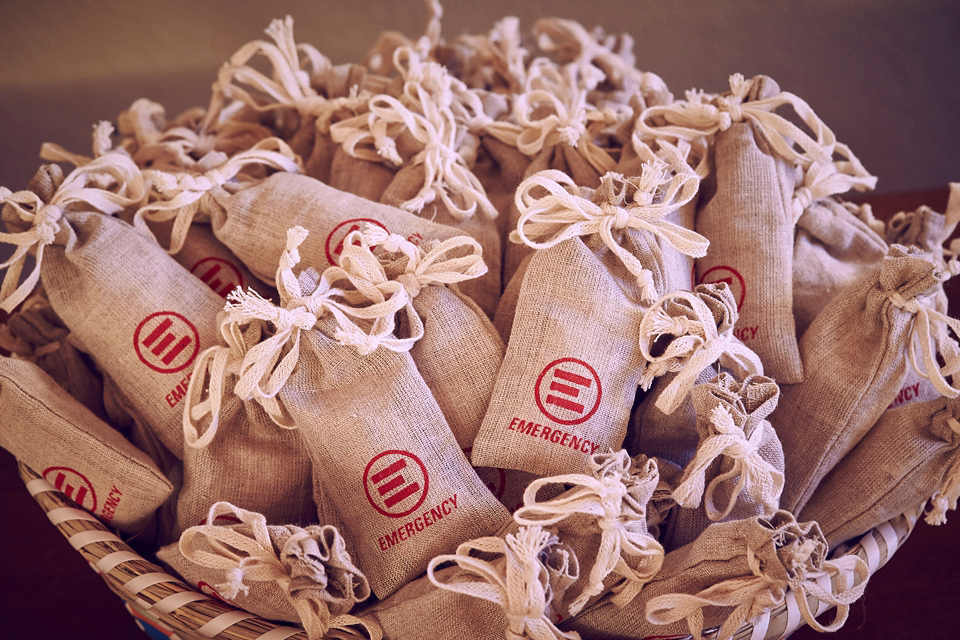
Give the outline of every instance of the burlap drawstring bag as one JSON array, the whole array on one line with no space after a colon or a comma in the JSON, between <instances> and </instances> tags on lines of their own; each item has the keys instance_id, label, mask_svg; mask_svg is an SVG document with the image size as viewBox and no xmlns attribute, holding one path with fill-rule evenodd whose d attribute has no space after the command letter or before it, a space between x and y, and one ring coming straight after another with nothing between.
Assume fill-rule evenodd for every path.
<instances>
[{"instance_id":1,"label":"burlap drawstring bag","mask_svg":"<svg viewBox=\"0 0 960 640\"><path fill-rule=\"evenodd\" d=\"M645 359L641 387L649 390L634 410L626 442L630 453L661 457L680 465L686 465L693 456L699 439L696 428L697 414L688 394L695 385L708 383L722 370L733 372L741 379L749 375L763 373L762 364L757 356L736 337L735 328L738 317L732 291L725 283L714 284L697 285L693 292L675 291L664 296L645 312L639 331L641 351Z\"/></svg>"},{"instance_id":2,"label":"burlap drawstring bag","mask_svg":"<svg viewBox=\"0 0 960 640\"><path fill-rule=\"evenodd\" d=\"M847 287L866 277L879 266L887 252L887 245L875 230L871 229L854 210L857 206L831 198L824 198L809 205L797 221L793 258L793 311L798 339L802 335L827 303Z\"/></svg>"},{"instance_id":3,"label":"burlap drawstring bag","mask_svg":"<svg viewBox=\"0 0 960 640\"><path fill-rule=\"evenodd\" d=\"M642 369L642 355L636 340L644 307L665 293L654 237L660 234L689 253L702 253L706 246L696 234L664 222L662 217L696 192L696 180L684 175L668 175L663 166L650 165L641 178L629 180L610 173L590 200L565 174L550 170L527 179L518 191L517 201L526 211L517 235L538 249L523 280L512 333L487 414L472 453L476 465L517 469L540 475L583 472L592 453L621 448Z\"/></svg>"},{"instance_id":4,"label":"burlap drawstring bag","mask_svg":"<svg viewBox=\"0 0 960 640\"><path fill-rule=\"evenodd\" d=\"M741 329L751 330L750 346L761 358L769 375L781 383L799 382L803 376L792 312L792 260L795 220L794 204L796 188L804 186L802 171L815 162L825 166L833 162L834 152L844 155L846 148L837 143L834 135L802 99L781 90L772 79L760 75L748 81L738 74L730 78L731 91L727 94L648 108L638 120L636 127L644 135L693 142L707 137L711 152L710 174L704 182L695 229L711 241L709 255L697 261L697 282L727 281L736 290ZM813 136L775 111L789 105Z\"/></svg>"},{"instance_id":5,"label":"burlap drawstring bag","mask_svg":"<svg viewBox=\"0 0 960 640\"><path fill-rule=\"evenodd\" d=\"M224 299L174 261L159 245L109 214L142 204L145 194L140 172L126 155L114 151L73 170L46 202L29 191L8 195L3 215L9 228L27 230L15 235L19 248L5 282L14 282L24 253L36 244L38 266L14 293L3 291L4 305L13 305L33 287L41 271L51 307L70 330L70 341L92 357L98 368L116 382L144 426L178 459L184 455L180 405L190 379L190 368L199 352L216 341L213 320L222 307ZM105 182L113 191L94 186Z\"/></svg>"},{"instance_id":6,"label":"burlap drawstring bag","mask_svg":"<svg viewBox=\"0 0 960 640\"><path fill-rule=\"evenodd\" d=\"M436 556L430 562L426 577L442 593L458 596L489 602L494 606L483 606L484 616L475 621L465 623L470 629L483 619L482 627L490 631L469 637L545 640L579 640L577 633L565 633L558 628L560 614L556 607L564 598L566 590L579 578L579 565L573 551L556 536L538 525L521 527L500 537L488 537L472 540L459 545L454 554ZM448 561L456 564L453 570L437 569Z\"/></svg>"},{"instance_id":7,"label":"burlap drawstring bag","mask_svg":"<svg viewBox=\"0 0 960 640\"><path fill-rule=\"evenodd\" d=\"M377 626L348 614L355 605L369 598L371 591L367 579L355 565L337 528L326 524L302 527L291 525L269 525L264 515L242 509L226 502L219 502L211 506L204 524L186 529L178 542L158 550L158 558L194 586L249 612L267 619L301 624L311 640L332 637L360 637L378 640L383 636Z\"/></svg>"},{"instance_id":8,"label":"burlap drawstring bag","mask_svg":"<svg viewBox=\"0 0 960 640\"><path fill-rule=\"evenodd\" d=\"M711 522L741 519L759 515L772 515L779 507L779 499L784 486L784 456L780 441L767 418L776 407L780 391L774 381L761 375L751 375L739 382L728 374L722 373L709 383L695 387L691 397L697 414L697 429L700 439L695 455L685 468L673 495L679 508L675 509L668 525L664 543L668 550L682 546L694 540Z\"/></svg>"},{"instance_id":9,"label":"burlap drawstring bag","mask_svg":"<svg viewBox=\"0 0 960 640\"><path fill-rule=\"evenodd\" d=\"M830 547L865 533L881 523L927 500L931 500L927 516L928 524L945 523L947 509L955 509L960 488L960 458L956 452L960 442L960 398L941 398L886 411L863 439L822 481L801 512L801 518L817 520Z\"/></svg>"},{"instance_id":10,"label":"burlap drawstring bag","mask_svg":"<svg viewBox=\"0 0 960 640\"><path fill-rule=\"evenodd\" d=\"M500 236L495 220L498 214L472 170L479 143L478 136L470 130L479 130L479 123L489 121L480 96L470 90L436 62L424 61L411 47L400 47L394 53L394 61L400 75L396 92L374 95L370 100L370 113L367 117L336 123L331 134L357 154L379 159L399 170L376 200L439 223L452 226L480 241L490 271L476 282L470 294L492 316L500 291Z\"/></svg>"},{"instance_id":11,"label":"burlap drawstring bag","mask_svg":"<svg viewBox=\"0 0 960 640\"><path fill-rule=\"evenodd\" d=\"M567 474L534 480L525 491L523 506L514 513L517 524L529 526L542 525L556 533L560 540L571 547L576 555L581 571L579 579L568 588L562 600L555 600L554 609L565 617L574 616L604 593L613 593L612 600L620 607L636 597L661 568L664 554L663 546L648 532L646 510L660 479L655 460L643 458L640 464L630 458L625 450L591 456L589 474ZM538 495L542 489L553 485L569 488L556 498L541 500Z\"/></svg>"},{"instance_id":12,"label":"burlap drawstring bag","mask_svg":"<svg viewBox=\"0 0 960 640\"><path fill-rule=\"evenodd\" d=\"M784 447L786 483L780 507L796 512L801 511L822 478L857 444L900 392L909 366L923 372L940 394L953 397L959 393L943 376L956 373L958 365L956 344L944 334L947 326L960 335L957 322L930 308L922 299L940 285L941 271L918 250L894 245L874 274L838 295L817 317L800 341L801 352L810 377L801 384L781 386L781 401L772 421ZM936 358L937 350L948 360L942 369Z\"/></svg>"},{"instance_id":13,"label":"burlap drawstring bag","mask_svg":"<svg viewBox=\"0 0 960 640\"><path fill-rule=\"evenodd\" d=\"M693 542L666 555L661 572L644 589L640 596L622 609L604 600L563 626L581 632L586 637L612 639L683 636L689 633L697 640L702 640L704 629L720 626L717 639L729 640L744 623L754 620L765 611L784 603L788 588L794 592L801 615L810 627L821 632L837 631L846 621L850 607L863 594L869 575L866 563L855 555L827 561L827 546L816 522L798 523L790 513L782 510L769 517L759 517L712 524ZM837 608L836 618L827 626L818 622L807 600L808 594ZM833 583L828 589L820 585L825 578ZM854 578L852 585L847 582L851 572Z\"/></svg>"},{"instance_id":14,"label":"burlap drawstring bag","mask_svg":"<svg viewBox=\"0 0 960 640\"><path fill-rule=\"evenodd\" d=\"M299 260L296 250L306 231L292 234L276 276L282 307L245 295L237 299L242 311L267 321L267 339L248 349L241 366L237 386L246 389L278 424L298 427L313 464L315 491L328 497L349 532L359 565L369 579L374 593L382 599L425 570L430 558L468 539L498 530L510 516L472 469L407 350L422 333L422 329L409 338L397 338L378 332L372 336L338 327L336 316L317 313L314 294L303 295L291 269ZM369 312L389 333L393 316L409 301L404 287L398 282L392 297L349 313ZM348 280L338 267L323 272L332 285ZM377 305L395 305L391 314L378 313ZM351 293L345 290L342 297L349 302Z\"/></svg>"},{"instance_id":15,"label":"burlap drawstring bag","mask_svg":"<svg viewBox=\"0 0 960 640\"><path fill-rule=\"evenodd\" d=\"M395 234L391 234L374 225L367 224L363 230L348 234L339 262L341 269L377 286L400 283L408 294L413 311L421 318L423 329L422 336L412 346L410 353L424 381L430 389L462 449L472 446L487 408L505 348L490 321L474 302L444 285L453 285L482 275L486 270L479 243L466 235L439 242L418 246Z\"/></svg>"},{"instance_id":16,"label":"burlap drawstring bag","mask_svg":"<svg viewBox=\"0 0 960 640\"><path fill-rule=\"evenodd\" d=\"M51 377L63 389L101 419L107 419L103 402L103 383L99 373L90 361L69 342L69 331L52 310L41 287L33 294L7 319L6 324L0 324L0 354L32 362Z\"/></svg>"},{"instance_id":17,"label":"burlap drawstring bag","mask_svg":"<svg viewBox=\"0 0 960 640\"><path fill-rule=\"evenodd\" d=\"M532 158L522 177L528 178L542 171L552 170L564 173L578 186L595 188L599 186L601 176L616 169L616 162L610 150L605 149L597 143L602 130L615 128L622 121L627 119L627 109L600 108L587 102L587 90L577 85L577 77L545 58L537 58L530 64L523 92L513 98L512 120L494 123L486 129L490 136ZM531 250L527 245L507 243L504 249L503 282L509 283L521 263ZM507 228L515 231L523 212L516 201L506 213L509 217Z\"/></svg>"},{"instance_id":18,"label":"burlap drawstring bag","mask_svg":"<svg viewBox=\"0 0 960 640\"><path fill-rule=\"evenodd\" d=\"M0 402L5 416L0 423L0 446L41 474L45 479L83 508L106 523L128 533L141 533L154 514L173 492L172 484L149 458L131 444L119 433L58 386L54 380L33 363L0 356Z\"/></svg>"}]
</instances>

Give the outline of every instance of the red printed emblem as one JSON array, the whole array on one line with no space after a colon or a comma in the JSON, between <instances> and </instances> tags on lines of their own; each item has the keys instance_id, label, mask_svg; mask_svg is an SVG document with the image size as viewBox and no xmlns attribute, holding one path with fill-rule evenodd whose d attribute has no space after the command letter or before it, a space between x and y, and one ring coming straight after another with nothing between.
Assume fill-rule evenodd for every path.
<instances>
[{"instance_id":1,"label":"red printed emblem","mask_svg":"<svg viewBox=\"0 0 960 640\"><path fill-rule=\"evenodd\" d=\"M133 339L136 352L140 360L152 370L162 373L173 373L183 370L193 362L199 350L199 334L194 325L183 316L175 312L161 311L149 315L136 328Z\"/></svg>"},{"instance_id":2,"label":"red printed emblem","mask_svg":"<svg viewBox=\"0 0 960 640\"><path fill-rule=\"evenodd\" d=\"M359 218L344 221L337 225L328 236L326 240L325 247L326 257L331 265L338 265L337 260L343 249L343 245L346 237L350 232L361 230L366 223L374 224L385 231L388 231L383 224L376 220L368 218Z\"/></svg>"},{"instance_id":3,"label":"red printed emblem","mask_svg":"<svg viewBox=\"0 0 960 640\"><path fill-rule=\"evenodd\" d=\"M92 483L82 474L71 468L59 466L52 466L42 472L44 478L81 507L96 514L97 498Z\"/></svg>"},{"instance_id":4,"label":"red printed emblem","mask_svg":"<svg viewBox=\"0 0 960 640\"><path fill-rule=\"evenodd\" d=\"M228 261L219 257L211 256L199 260L189 271L196 276L213 290L224 298L235 288L244 286L242 275L236 266Z\"/></svg>"},{"instance_id":5,"label":"red printed emblem","mask_svg":"<svg viewBox=\"0 0 960 640\"><path fill-rule=\"evenodd\" d=\"M426 467L418 457L411 453L399 450L388 450L377 455L368 464L364 472L364 485L367 497L371 505L380 513L388 517L397 518L407 516L418 508L425 500L429 485L429 479Z\"/></svg>"},{"instance_id":6,"label":"red printed emblem","mask_svg":"<svg viewBox=\"0 0 960 640\"><path fill-rule=\"evenodd\" d=\"M588 420L598 409L602 395L601 383L597 373L588 363L575 358L561 358L550 363L541 373L536 382L535 397L537 405L543 414L555 422L565 425L576 425Z\"/></svg>"},{"instance_id":7,"label":"red printed emblem","mask_svg":"<svg viewBox=\"0 0 960 640\"><path fill-rule=\"evenodd\" d=\"M737 302L737 310L740 311L744 302L746 290L745 282L740 273L731 267L725 266L715 266L704 273L697 284L714 284L723 282L727 284Z\"/></svg>"}]
</instances>

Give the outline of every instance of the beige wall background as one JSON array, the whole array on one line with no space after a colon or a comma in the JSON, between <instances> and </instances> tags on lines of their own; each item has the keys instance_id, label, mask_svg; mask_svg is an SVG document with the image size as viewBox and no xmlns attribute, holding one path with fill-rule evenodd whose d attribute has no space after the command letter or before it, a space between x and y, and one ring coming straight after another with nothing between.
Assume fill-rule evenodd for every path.
<instances>
[{"instance_id":1,"label":"beige wall background","mask_svg":"<svg viewBox=\"0 0 960 640\"><path fill-rule=\"evenodd\" d=\"M879 179L877 191L890 192L941 187L960 176L960 3L953 0L561 0L512 3L503 0L444 2L443 35L487 31L500 16L517 15L528 29L538 17L559 16L633 35L638 67L659 74L678 97L687 89L724 90L730 73L770 75L785 89L803 97ZM241 0L0 0L0 185L22 189L38 165L40 143L51 140L79 152L89 152L91 126L100 119L112 119L138 97L147 97L164 105L171 116L194 105L205 105L218 67L242 44L261 37L271 18L293 15L297 40L311 43L335 62L359 61L382 30L393 29L414 37L422 33L427 13L421 0L281 0L272 2Z\"/></svg>"}]
</instances>

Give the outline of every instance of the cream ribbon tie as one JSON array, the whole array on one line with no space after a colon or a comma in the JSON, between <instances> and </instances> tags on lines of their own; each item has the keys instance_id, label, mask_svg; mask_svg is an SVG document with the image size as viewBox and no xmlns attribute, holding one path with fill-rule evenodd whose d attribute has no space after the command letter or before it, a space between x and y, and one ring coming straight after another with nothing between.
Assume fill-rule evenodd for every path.
<instances>
[{"instance_id":1,"label":"cream ribbon tie","mask_svg":"<svg viewBox=\"0 0 960 640\"><path fill-rule=\"evenodd\" d=\"M916 298L907 300L896 291L890 291L887 295L893 306L914 316L910 333L907 354L912 367L921 376L928 379L934 387L941 395L950 398L960 396L960 389L948 383L945 376L953 376L960 371L960 348L948 334L951 330L956 336L960 336L960 321L936 310ZM944 367L940 368L937 357L938 351L945 361ZM921 355L919 361L917 356L918 349Z\"/></svg>"},{"instance_id":2,"label":"cream ribbon tie","mask_svg":"<svg viewBox=\"0 0 960 640\"><path fill-rule=\"evenodd\" d=\"M538 526L527 526L504 538L490 537L476 539L459 545L455 554L435 556L427 567L427 578L438 588L489 601L503 609L509 623L504 635L507 640L578 640L580 636L574 632L564 633L547 617L552 602L559 594L551 592L547 570L541 559L550 546L557 544L557 538ZM463 570L448 583L438 579L435 573L438 565L452 561ZM488 561L472 556L472 551L500 556L497 560Z\"/></svg>"},{"instance_id":3,"label":"cream ribbon tie","mask_svg":"<svg viewBox=\"0 0 960 640\"><path fill-rule=\"evenodd\" d=\"M162 222L174 219L174 227L171 233L170 248L166 249L171 254L177 253L182 247L192 222L206 202L209 207L212 193L217 189L238 181L245 170L254 167L261 167L298 174L302 168L300 159L285 142L277 138L267 138L259 142L249 150L235 154L220 165L209 169L200 175L184 172L173 173L155 170L144 170L143 175L151 184L151 189L157 197L154 201L141 207L135 214L133 224L140 231L154 238L147 222Z\"/></svg>"},{"instance_id":4,"label":"cream ribbon tie","mask_svg":"<svg viewBox=\"0 0 960 640\"><path fill-rule=\"evenodd\" d=\"M694 457L685 469L683 478L672 494L678 505L688 508L698 508L702 496L707 517L714 522L727 517L736 505L741 491L745 488L755 504L763 508L765 514L771 514L777 510L784 485L784 474L760 456L759 449L764 433L761 422L747 438L742 426L737 424L729 408L721 404L712 409L709 418L708 436L701 441ZM730 491L730 501L721 511L714 500L714 493L721 484L736 477L736 483ZM732 462L730 469L718 475L704 488L708 467L722 455Z\"/></svg>"},{"instance_id":5,"label":"cream ribbon tie","mask_svg":"<svg viewBox=\"0 0 960 640\"><path fill-rule=\"evenodd\" d=\"M637 280L646 302L657 299L651 274L636 257L619 243L613 232L631 229L647 232L688 256L701 257L705 255L709 243L703 236L666 220L668 214L690 201L696 195L700 180L691 172L669 175L665 163L645 164L641 177L625 178L619 174L609 173L602 177L601 188L618 195L629 186L634 189L629 201L622 205L610 202L599 204L581 196L579 189L567 174L554 170L541 171L525 179L516 190L515 202L520 215L517 229L510 234L511 241L523 243L535 249L547 249L571 238L597 234Z\"/></svg>"},{"instance_id":6,"label":"cream ribbon tie","mask_svg":"<svg viewBox=\"0 0 960 640\"><path fill-rule=\"evenodd\" d=\"M16 246L10 258L0 264L0 269L7 269L0 288L0 309L10 312L25 300L38 283L45 247L53 243L62 225L64 211L79 210L100 212L111 216L129 207L140 205L146 199L146 188L140 171L126 153L109 152L74 169L63 181L47 203L29 189L15 192L0 186L0 205L9 206L22 224L28 227L24 232L0 232L0 243ZM22 283L18 284L28 254L35 250L35 267Z\"/></svg>"},{"instance_id":7,"label":"cream ribbon tie","mask_svg":"<svg viewBox=\"0 0 960 640\"><path fill-rule=\"evenodd\" d=\"M524 505L515 512L514 519L518 524L529 526L554 525L572 515L581 514L595 517L601 536L596 558L590 571L587 584L569 607L571 615L576 615L593 597L603 593L603 581L612 573L622 576L624 581L613 589L617 592L613 599L618 606L623 606L632 600L661 568L665 549L646 531L645 504L639 505L629 500L627 483L639 482L650 485L647 493L651 495L658 478L654 463L650 464L645 477L632 477L630 470L632 462L626 451L621 450L599 467L593 459L590 474L569 474L535 479L524 492ZM571 487L557 498L542 502L537 501L537 495L542 488L551 484ZM633 568L627 563L626 558L633 558L637 568Z\"/></svg>"},{"instance_id":8,"label":"cream ribbon tie","mask_svg":"<svg viewBox=\"0 0 960 640\"><path fill-rule=\"evenodd\" d=\"M672 372L679 373L660 393L655 403L658 409L668 415L674 412L688 396L700 373L718 360L724 365L745 375L763 374L763 366L758 356L734 336L733 325L737 318L734 310L729 320L730 327L721 334L713 313L697 293L686 291L675 291L663 296L646 311L641 321L639 333L639 347L646 364L640 380L642 389L648 390L656 377ZM674 336L660 355L654 356L651 350L660 337L667 335Z\"/></svg>"},{"instance_id":9,"label":"cream ribbon tie","mask_svg":"<svg viewBox=\"0 0 960 640\"><path fill-rule=\"evenodd\" d=\"M263 515L242 509L226 502L218 502L211 507L205 524L188 528L180 535L179 550L187 560L206 568L225 571L226 581L215 585L219 594L230 600L237 598L240 594L249 595L250 586L246 582L272 582L276 584L300 618L309 639L316 640L323 638L331 628L345 630L358 625L365 629L373 640L383 638L380 628L349 615L332 616L329 607L335 598L326 589L328 579L324 570L331 566L351 574L358 579L359 593L344 594L351 600L361 601L369 597L369 587L364 576L351 562L339 533L331 525L311 527L294 532L285 543L280 555L286 556L285 551L316 538L334 540L326 556L316 543L312 544L316 552L311 557L316 570L324 573L317 576L323 582L316 582L309 588L298 588L290 583L296 578L291 573L292 566L277 554L271 540L266 520ZM245 535L231 526L215 525L215 519L225 515L232 516L251 528L251 535ZM211 551L195 548L194 539L205 540Z\"/></svg>"},{"instance_id":10,"label":"cream ribbon tie","mask_svg":"<svg viewBox=\"0 0 960 640\"><path fill-rule=\"evenodd\" d=\"M689 96L687 101L678 101L670 105L648 107L638 119L636 126L642 135L683 139L691 142L702 137L711 137L718 132L727 130L734 123L748 121L753 122L761 134L783 159L805 167L814 162L829 164L837 147L835 135L816 115L806 102L788 91L769 98L744 102L753 84L738 73L730 77L731 92L727 95L715 96L707 103L702 93ZM812 133L812 137L799 127L775 112L779 107L790 106Z\"/></svg>"},{"instance_id":11,"label":"cream ribbon tie","mask_svg":"<svg viewBox=\"0 0 960 640\"><path fill-rule=\"evenodd\" d=\"M813 162L805 169L803 183L795 191L791 204L794 224L798 220L805 210L816 201L835 195L847 193L852 189L860 192L875 188L877 178L867 172L845 144L836 143L836 151L848 159L842 162Z\"/></svg>"}]
</instances>

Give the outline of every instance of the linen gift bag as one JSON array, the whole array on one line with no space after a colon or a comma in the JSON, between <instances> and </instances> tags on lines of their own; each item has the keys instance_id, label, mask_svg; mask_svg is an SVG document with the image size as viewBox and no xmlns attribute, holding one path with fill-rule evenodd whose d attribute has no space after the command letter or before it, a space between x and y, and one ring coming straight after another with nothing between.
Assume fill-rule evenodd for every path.
<instances>
[{"instance_id":1,"label":"linen gift bag","mask_svg":"<svg viewBox=\"0 0 960 640\"><path fill-rule=\"evenodd\" d=\"M740 328L751 331L750 346L760 357L768 374L781 383L799 382L803 376L792 312L792 256L794 233L793 196L802 179L802 170L814 162L830 163L836 147L835 136L802 99L781 89L771 78L759 75L748 81L738 74L730 78L731 92L705 101L678 101L672 105L648 107L636 124L645 134L694 141L706 136L710 139L711 169L701 195L695 229L711 242L707 257L697 260L697 282L728 281L737 292ZM775 111L784 106L790 106L814 137Z\"/></svg>"},{"instance_id":2,"label":"linen gift bag","mask_svg":"<svg viewBox=\"0 0 960 640\"><path fill-rule=\"evenodd\" d=\"M960 443L960 398L940 398L886 411L863 439L822 481L801 512L801 518L817 520L830 547L865 533L876 526L930 499L926 521L931 524L945 523L947 509L955 509L960 485L960 464L956 449Z\"/></svg>"},{"instance_id":3,"label":"linen gift bag","mask_svg":"<svg viewBox=\"0 0 960 640\"><path fill-rule=\"evenodd\" d=\"M367 147L373 147L382 161L398 169L387 188L375 199L437 222L455 227L479 240L490 269L470 292L478 303L492 316L500 290L500 239L495 220L498 214L471 169L479 143L477 136L469 130L477 118L487 119L482 100L436 62L425 61L409 47L399 47L393 55L400 74L396 91L371 97L369 117L342 122L332 128L332 136L358 153L375 154Z\"/></svg>"},{"instance_id":4,"label":"linen gift bag","mask_svg":"<svg viewBox=\"0 0 960 640\"><path fill-rule=\"evenodd\" d=\"M37 472L76 503L109 525L128 533L140 533L147 526L155 511L174 491L171 483L150 459L64 390L35 364L0 356L0 399L5 417L0 423L0 445Z\"/></svg>"},{"instance_id":5,"label":"linen gift bag","mask_svg":"<svg viewBox=\"0 0 960 640\"><path fill-rule=\"evenodd\" d=\"M184 531L178 542L163 547L157 553L157 557L193 586L262 618L301 624L311 640L330 637L366 637L377 639L381 636L378 627L348 614L356 604L369 598L371 592L367 579L355 565L337 528L327 524L302 527L291 525L273 525L261 514L245 510L226 502L212 504L204 524L192 527Z\"/></svg>"},{"instance_id":6,"label":"linen gift bag","mask_svg":"<svg viewBox=\"0 0 960 640\"><path fill-rule=\"evenodd\" d=\"M656 460L641 457L639 461L632 460L624 449L616 453L595 454L590 461L589 472L585 474L565 474L534 480L524 493L524 505L514 513L514 519L519 525L545 525L574 550L581 571L580 577L567 589L563 599L555 599L554 608L565 618L576 615L602 594L613 593L612 599L621 607L637 596L645 584L655 576L662 565L664 549L648 531L646 509L659 483L659 476ZM556 498L541 500L539 494L541 490L552 485L568 488Z\"/></svg>"},{"instance_id":7,"label":"linen gift bag","mask_svg":"<svg viewBox=\"0 0 960 640\"><path fill-rule=\"evenodd\" d=\"M482 275L487 270L479 243L468 236L455 237L442 242L417 245L368 223L363 230L348 235L338 264L345 274L359 276L358 285L369 282L385 292L399 283L407 293L412 311L418 315L423 325L423 333L409 351L420 373L441 409L461 448L465 449L472 446L487 408L505 348L489 319L473 301L457 293L456 287L447 287ZM405 334L402 322L398 334Z\"/></svg>"},{"instance_id":8,"label":"linen gift bag","mask_svg":"<svg viewBox=\"0 0 960 640\"><path fill-rule=\"evenodd\" d=\"M519 527L511 523L496 535L466 542L458 546L455 554L437 556L432 560L425 576L411 582L386 599L361 610L356 614L360 619L376 621L387 639L414 637L426 640L440 640L445 638L498 639L506 637L523 637L568 639L577 636L559 632L552 605L578 576L578 565L572 551L555 536L539 527ZM441 566L452 562L455 566Z\"/></svg>"},{"instance_id":9,"label":"linen gift bag","mask_svg":"<svg viewBox=\"0 0 960 640\"><path fill-rule=\"evenodd\" d=\"M608 448L621 449L642 366L642 358L636 341L643 308L665 292L654 236L662 234L690 253L702 253L706 248L697 235L664 222L662 217L695 193L697 182L684 175L670 175L662 165L651 165L638 180L609 174L591 200L584 197L568 176L552 170L527 179L517 193L517 203L526 210L517 234L538 249L524 276L512 334L487 413L472 453L476 465L521 469L541 476L585 470L590 455Z\"/></svg>"},{"instance_id":10,"label":"linen gift bag","mask_svg":"<svg viewBox=\"0 0 960 640\"><path fill-rule=\"evenodd\" d=\"M698 285L693 291L676 291L666 294L645 312L639 330L641 351L645 361L642 366L641 387L648 392L636 408L631 419L627 448L633 453L662 457L680 465L686 465L693 455L699 440L696 429L697 415L689 396L693 385L707 383L721 370L733 371L740 377L763 373L763 367L758 357L737 338L734 328L738 318L735 299L726 283Z\"/></svg>"},{"instance_id":11,"label":"linen gift bag","mask_svg":"<svg viewBox=\"0 0 960 640\"><path fill-rule=\"evenodd\" d=\"M5 277L6 286L0 295L5 308L13 306L33 287L41 272L51 306L71 332L70 341L92 357L98 368L114 380L151 435L178 458L183 456L183 433L179 407L190 379L190 367L201 350L215 342L215 331L211 324L222 306L222 298L169 257L162 248L127 224L109 215L142 204L145 194L141 174L126 155L114 151L73 170L46 201L29 191L6 195L3 217L10 230L23 230L6 238L20 246ZM31 246L37 246L37 267L18 289L10 292L22 265L22 257Z\"/></svg>"},{"instance_id":12,"label":"linen gift bag","mask_svg":"<svg viewBox=\"0 0 960 640\"><path fill-rule=\"evenodd\" d=\"M956 322L928 307L922 300L940 285L941 271L918 250L894 244L876 272L838 295L816 318L799 343L810 377L801 384L782 386L779 408L771 420L784 447L786 483L780 506L795 513L802 510L820 481L862 438L899 393L910 365L920 367L939 392L953 398L958 392L943 377L956 372L956 347L943 328ZM936 349L949 360L942 370L936 360Z\"/></svg>"},{"instance_id":13,"label":"linen gift bag","mask_svg":"<svg viewBox=\"0 0 960 640\"><path fill-rule=\"evenodd\" d=\"M603 600L580 615L563 624L563 628L579 631L584 639L616 639L683 636L689 634L700 640L705 629L720 627L716 637L722 640L732 638L739 628L785 601L787 589L793 590L802 618L816 631L836 631L845 623L851 605L863 594L869 575L866 563L855 555L827 561L827 545L815 522L800 523L788 512L781 510L772 515L712 524L693 542L667 554L661 571L644 589L640 596L620 609L608 600ZM809 606L807 595L837 607L836 617L828 626L818 622ZM833 582L828 589L820 585L825 578ZM853 585L847 581L852 572Z\"/></svg>"},{"instance_id":14,"label":"linen gift bag","mask_svg":"<svg viewBox=\"0 0 960 640\"><path fill-rule=\"evenodd\" d=\"M293 232L276 278L282 306L277 307L245 294L238 302L242 309L267 321L269 338L250 348L244 357L237 385L248 389L276 423L298 427L313 464L315 489L329 498L348 530L361 570L368 576L374 593L382 599L426 569L429 559L466 539L498 530L510 516L473 471L407 350L423 328L409 338L397 338L377 332L375 341L338 329L336 317L320 316L312 307L314 294L303 295L291 269L299 260L296 249L306 232ZM365 309L374 315L377 304L394 305L394 314L406 304L406 291L400 286L396 294L382 303L375 300ZM344 279L335 268L330 286ZM349 303L353 293L344 291L344 299ZM379 318L392 319L392 314L377 314ZM384 331L394 328L387 320Z\"/></svg>"},{"instance_id":15,"label":"linen gift bag","mask_svg":"<svg viewBox=\"0 0 960 640\"><path fill-rule=\"evenodd\" d=\"M58 385L101 419L106 418L103 402L103 382L92 363L68 341L69 331L52 310L41 287L33 294L7 319L6 324L0 325L0 352L15 358L32 362L53 378Z\"/></svg>"},{"instance_id":16,"label":"linen gift bag","mask_svg":"<svg viewBox=\"0 0 960 640\"><path fill-rule=\"evenodd\" d=\"M709 382L695 387L690 395L697 415L697 431L700 438L694 458L686 465L679 483L672 494L678 506L668 524L664 544L670 550L693 541L711 522L741 519L759 515L771 516L777 509L784 484L784 456L780 440L767 418L776 407L780 391L773 379L760 375L750 375L740 382L724 372Z\"/></svg>"}]
</instances>

